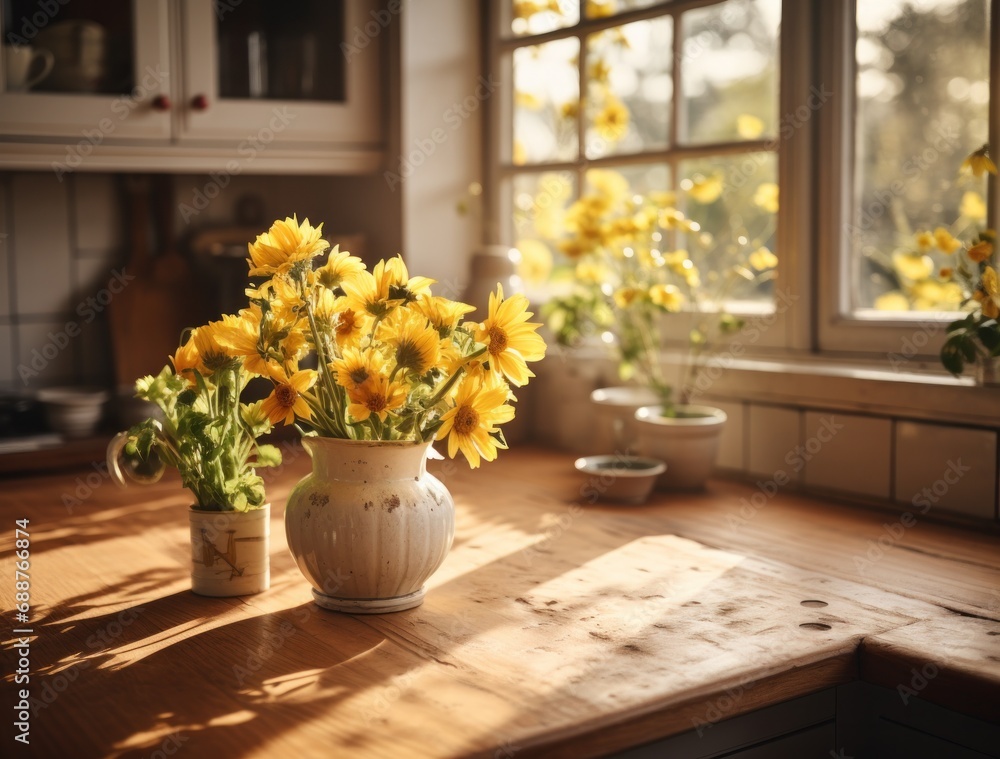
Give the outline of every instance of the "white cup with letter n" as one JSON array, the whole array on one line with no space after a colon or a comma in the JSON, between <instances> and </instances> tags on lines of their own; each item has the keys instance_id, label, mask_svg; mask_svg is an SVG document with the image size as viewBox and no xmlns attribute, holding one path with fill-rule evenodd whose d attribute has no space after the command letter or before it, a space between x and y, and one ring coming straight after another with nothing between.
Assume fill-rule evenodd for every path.
<instances>
[{"instance_id":1,"label":"white cup with letter n","mask_svg":"<svg viewBox=\"0 0 1000 759\"><path fill-rule=\"evenodd\" d=\"M27 91L51 73L55 62L53 54L45 49L22 45L5 45L3 49L4 55L4 67L6 75L6 90L12 92L20 92Z\"/></svg>"}]
</instances>

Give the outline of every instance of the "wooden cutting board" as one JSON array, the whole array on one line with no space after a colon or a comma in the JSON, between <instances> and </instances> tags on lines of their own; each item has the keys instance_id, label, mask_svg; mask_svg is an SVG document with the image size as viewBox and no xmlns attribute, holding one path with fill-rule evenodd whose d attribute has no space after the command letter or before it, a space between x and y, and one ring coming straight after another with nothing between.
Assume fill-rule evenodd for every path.
<instances>
[{"instance_id":1,"label":"wooden cutting board","mask_svg":"<svg viewBox=\"0 0 1000 759\"><path fill-rule=\"evenodd\" d=\"M156 181L159 237L166 250L156 259L151 254L150 214L151 194L154 184L152 177L141 175L127 175L123 180L127 203L130 232L130 250L125 269L128 284L111 302L108 307L116 380L120 392L126 393L140 376L158 373L176 349L185 327L197 325L198 317L194 310L196 296L188 262L175 250L172 220L173 211L171 177L164 177Z\"/></svg>"}]
</instances>

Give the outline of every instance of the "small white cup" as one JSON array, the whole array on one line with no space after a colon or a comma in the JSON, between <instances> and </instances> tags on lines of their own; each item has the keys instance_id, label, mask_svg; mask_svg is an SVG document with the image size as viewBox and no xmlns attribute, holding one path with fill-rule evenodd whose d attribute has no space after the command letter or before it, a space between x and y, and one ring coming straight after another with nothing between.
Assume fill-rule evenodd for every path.
<instances>
[{"instance_id":1,"label":"small white cup","mask_svg":"<svg viewBox=\"0 0 1000 759\"><path fill-rule=\"evenodd\" d=\"M6 90L16 92L28 90L51 73L55 62L53 54L45 49L35 49L29 46L17 46L9 45L4 47L4 62L6 74ZM29 75L36 60L42 61L41 70L34 76Z\"/></svg>"}]
</instances>

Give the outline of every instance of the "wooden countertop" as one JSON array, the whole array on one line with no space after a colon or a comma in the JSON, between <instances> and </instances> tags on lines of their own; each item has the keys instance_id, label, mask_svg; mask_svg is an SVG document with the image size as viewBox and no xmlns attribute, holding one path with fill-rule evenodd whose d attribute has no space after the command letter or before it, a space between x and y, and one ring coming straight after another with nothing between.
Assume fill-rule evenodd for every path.
<instances>
[{"instance_id":1,"label":"wooden countertop","mask_svg":"<svg viewBox=\"0 0 1000 759\"><path fill-rule=\"evenodd\" d=\"M286 549L282 519L287 492L308 469L307 456L294 448L281 472L270 479L272 589L242 599L207 599L189 593L188 499L176 479L123 491L88 471L0 481L0 507L6 521L0 543L9 558L15 518L31 519L32 695L43 703L31 725L32 755L80 757L182 752L189 756L594 757L862 677L894 688L916 663L935 662L943 674L920 697L1000 723L1000 537L921 521L889 540L897 517L781 492L755 511L745 508L754 488L715 481L704 495L659 495L643 507L576 504L583 481L572 469L572 456L524 446L475 472L452 462L431 463L458 503L456 542L419 609L371 618L318 610ZM12 561L5 562L4 609L12 609Z\"/></svg>"}]
</instances>

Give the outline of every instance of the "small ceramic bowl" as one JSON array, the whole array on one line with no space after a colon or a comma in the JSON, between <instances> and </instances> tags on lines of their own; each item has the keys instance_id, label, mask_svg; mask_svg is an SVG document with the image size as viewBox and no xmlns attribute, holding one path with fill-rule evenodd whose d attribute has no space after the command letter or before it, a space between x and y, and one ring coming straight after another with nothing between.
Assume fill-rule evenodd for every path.
<instances>
[{"instance_id":1,"label":"small ceramic bowl","mask_svg":"<svg viewBox=\"0 0 1000 759\"><path fill-rule=\"evenodd\" d=\"M79 438L86 437L94 433L102 417L103 406L110 396L109 392L71 388L50 388L39 391L37 397L44 404L48 421L53 430L62 434L69 438Z\"/></svg>"},{"instance_id":2,"label":"small ceramic bowl","mask_svg":"<svg viewBox=\"0 0 1000 759\"><path fill-rule=\"evenodd\" d=\"M581 500L587 503L593 503L599 500L636 504L645 502L653 488L658 476L666 470L667 466L662 460L629 455L615 454L583 457L575 460L575 467L585 478L580 490Z\"/></svg>"}]
</instances>

